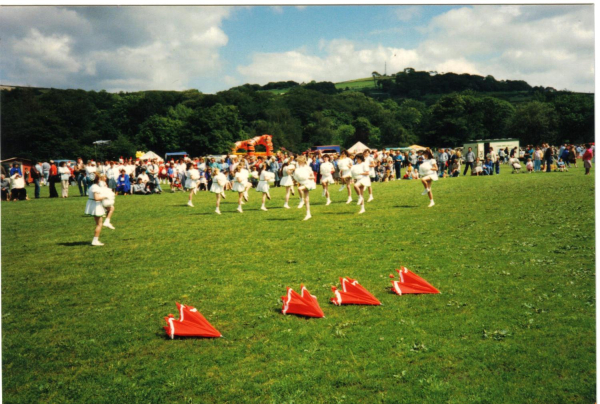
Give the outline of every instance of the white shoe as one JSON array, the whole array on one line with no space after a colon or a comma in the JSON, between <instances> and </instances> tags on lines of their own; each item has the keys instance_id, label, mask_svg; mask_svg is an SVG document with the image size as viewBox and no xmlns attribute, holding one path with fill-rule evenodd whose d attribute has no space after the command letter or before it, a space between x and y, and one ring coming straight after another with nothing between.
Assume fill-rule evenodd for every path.
<instances>
[{"instance_id":1,"label":"white shoe","mask_svg":"<svg viewBox=\"0 0 600 404\"><path fill-rule=\"evenodd\" d=\"M194 206L191 201L188 201L187 205L191 207L195 207Z\"/></svg>"},{"instance_id":2,"label":"white shoe","mask_svg":"<svg viewBox=\"0 0 600 404\"><path fill-rule=\"evenodd\" d=\"M221 213L219 208L218 207L215 211L215 213L220 215Z\"/></svg>"},{"instance_id":3,"label":"white shoe","mask_svg":"<svg viewBox=\"0 0 600 404\"><path fill-rule=\"evenodd\" d=\"M194 195L196 195L198 191L197 187L195 190L194 188Z\"/></svg>"},{"instance_id":4,"label":"white shoe","mask_svg":"<svg viewBox=\"0 0 600 404\"><path fill-rule=\"evenodd\" d=\"M243 205L246 203L242 200L241 203Z\"/></svg>"},{"instance_id":5,"label":"white shoe","mask_svg":"<svg viewBox=\"0 0 600 404\"><path fill-rule=\"evenodd\" d=\"M421 194L422 195L427 195L430 190L429 188L425 189Z\"/></svg>"},{"instance_id":6,"label":"white shoe","mask_svg":"<svg viewBox=\"0 0 600 404\"><path fill-rule=\"evenodd\" d=\"M109 221L108 223L104 223L103 226L113 230L115 230L115 228Z\"/></svg>"},{"instance_id":7,"label":"white shoe","mask_svg":"<svg viewBox=\"0 0 600 404\"><path fill-rule=\"evenodd\" d=\"M428 207L433 207L435 204L433 200L431 200L430 205L429 203Z\"/></svg>"},{"instance_id":8,"label":"white shoe","mask_svg":"<svg viewBox=\"0 0 600 404\"><path fill-rule=\"evenodd\" d=\"M247 192L244 192L243 197L246 202L248 201L248 196Z\"/></svg>"},{"instance_id":9,"label":"white shoe","mask_svg":"<svg viewBox=\"0 0 600 404\"><path fill-rule=\"evenodd\" d=\"M357 205L361 205L362 201L363 203L363 198L359 196L357 203Z\"/></svg>"},{"instance_id":10,"label":"white shoe","mask_svg":"<svg viewBox=\"0 0 600 404\"><path fill-rule=\"evenodd\" d=\"M371 195L367 201L368 202L370 202L374 200L373 196Z\"/></svg>"},{"instance_id":11,"label":"white shoe","mask_svg":"<svg viewBox=\"0 0 600 404\"><path fill-rule=\"evenodd\" d=\"M342 192L346 187L346 185L343 185L339 190L339 192Z\"/></svg>"},{"instance_id":12,"label":"white shoe","mask_svg":"<svg viewBox=\"0 0 600 404\"><path fill-rule=\"evenodd\" d=\"M304 205L304 200L301 200L300 204L298 205L298 209L301 209Z\"/></svg>"},{"instance_id":13,"label":"white shoe","mask_svg":"<svg viewBox=\"0 0 600 404\"><path fill-rule=\"evenodd\" d=\"M309 214L307 214L303 220L303 221L307 221L307 220L311 219L312 216Z\"/></svg>"},{"instance_id":14,"label":"white shoe","mask_svg":"<svg viewBox=\"0 0 600 404\"><path fill-rule=\"evenodd\" d=\"M285 203L283 207L286 209L290 209L289 205L286 203Z\"/></svg>"},{"instance_id":15,"label":"white shoe","mask_svg":"<svg viewBox=\"0 0 600 404\"><path fill-rule=\"evenodd\" d=\"M268 211L268 210L265 206L261 206L260 210L264 211Z\"/></svg>"},{"instance_id":16,"label":"white shoe","mask_svg":"<svg viewBox=\"0 0 600 404\"><path fill-rule=\"evenodd\" d=\"M331 200L329 199L327 199L326 206L327 206L331 204Z\"/></svg>"},{"instance_id":17,"label":"white shoe","mask_svg":"<svg viewBox=\"0 0 600 404\"><path fill-rule=\"evenodd\" d=\"M223 198L224 199L226 199L226 196L224 192L222 192L221 195Z\"/></svg>"},{"instance_id":18,"label":"white shoe","mask_svg":"<svg viewBox=\"0 0 600 404\"><path fill-rule=\"evenodd\" d=\"M240 206L238 206L237 210L238 212L243 213L242 207Z\"/></svg>"},{"instance_id":19,"label":"white shoe","mask_svg":"<svg viewBox=\"0 0 600 404\"><path fill-rule=\"evenodd\" d=\"M322 197L325 197L325 190L323 190L322 193Z\"/></svg>"},{"instance_id":20,"label":"white shoe","mask_svg":"<svg viewBox=\"0 0 600 404\"><path fill-rule=\"evenodd\" d=\"M346 203L347 204L351 203L352 202L352 198L350 197L349 197Z\"/></svg>"},{"instance_id":21,"label":"white shoe","mask_svg":"<svg viewBox=\"0 0 600 404\"><path fill-rule=\"evenodd\" d=\"M92 241L91 245L94 246L103 246L104 244L99 241Z\"/></svg>"},{"instance_id":22,"label":"white shoe","mask_svg":"<svg viewBox=\"0 0 600 404\"><path fill-rule=\"evenodd\" d=\"M359 214L365 213L365 212L364 205L358 213Z\"/></svg>"}]
</instances>

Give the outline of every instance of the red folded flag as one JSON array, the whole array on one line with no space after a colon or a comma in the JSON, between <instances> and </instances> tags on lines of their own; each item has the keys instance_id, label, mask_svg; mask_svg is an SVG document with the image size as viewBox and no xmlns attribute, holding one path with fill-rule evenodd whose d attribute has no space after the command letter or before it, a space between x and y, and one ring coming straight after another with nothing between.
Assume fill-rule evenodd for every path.
<instances>
[{"instance_id":1,"label":"red folded flag","mask_svg":"<svg viewBox=\"0 0 600 404\"><path fill-rule=\"evenodd\" d=\"M179 304L181 303L176 302L180 315L178 320L171 314L167 317L165 319L168 325L163 327L172 340L174 336L189 337L222 337L221 333L217 330L200 314L196 308L189 306Z\"/></svg>"},{"instance_id":2,"label":"red folded flag","mask_svg":"<svg viewBox=\"0 0 600 404\"><path fill-rule=\"evenodd\" d=\"M282 311L283 314L295 314L310 317L314 317L321 318L325 316L319 305L316 296L310 294L308 290L301 284L301 295L300 295L288 286L287 291L287 295L282 297L283 304Z\"/></svg>"},{"instance_id":3,"label":"red folded flag","mask_svg":"<svg viewBox=\"0 0 600 404\"><path fill-rule=\"evenodd\" d=\"M434 287L422 278L412 272L405 267L401 267L401 269L396 269L399 275L400 279L399 281L392 281L392 288L395 293L399 295L406 294L436 294L440 293L439 290ZM395 277L390 274L391 279Z\"/></svg>"},{"instance_id":4,"label":"red folded flag","mask_svg":"<svg viewBox=\"0 0 600 404\"><path fill-rule=\"evenodd\" d=\"M380 301L376 298L355 280L347 277L345 278L339 278L342 286L342 292L335 287L332 287L332 291L335 293L335 297L330 299L332 303L339 305L346 304L369 305L381 305Z\"/></svg>"}]
</instances>

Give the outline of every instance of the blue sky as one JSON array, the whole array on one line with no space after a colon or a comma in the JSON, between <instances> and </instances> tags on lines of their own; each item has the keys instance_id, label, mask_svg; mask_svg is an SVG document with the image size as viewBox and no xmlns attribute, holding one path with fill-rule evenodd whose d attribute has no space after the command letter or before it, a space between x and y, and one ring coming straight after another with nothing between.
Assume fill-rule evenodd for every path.
<instances>
[{"instance_id":1,"label":"blue sky","mask_svg":"<svg viewBox=\"0 0 600 404\"><path fill-rule=\"evenodd\" d=\"M519 6L414 6L262 6L240 7L192 6L166 7L58 7L3 7L0 16L0 45L3 56L0 60L0 82L4 84L117 91L198 89L206 93L212 93L245 83L265 84L270 81L289 80L304 82L312 80L337 82L369 76L374 69L382 74L386 61L388 74L410 67L420 70L492 75L498 79L522 79L532 84L579 91L594 91L594 39L593 6Z\"/></svg>"}]
</instances>

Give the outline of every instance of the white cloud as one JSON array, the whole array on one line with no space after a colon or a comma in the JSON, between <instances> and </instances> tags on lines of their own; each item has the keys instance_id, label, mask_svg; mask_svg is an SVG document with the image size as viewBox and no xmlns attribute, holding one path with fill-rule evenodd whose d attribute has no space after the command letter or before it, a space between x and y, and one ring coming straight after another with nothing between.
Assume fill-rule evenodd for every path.
<instances>
[{"instance_id":1,"label":"white cloud","mask_svg":"<svg viewBox=\"0 0 600 404\"><path fill-rule=\"evenodd\" d=\"M417 6L402 6L395 9L395 14L398 20L405 22L407 22L413 19L420 17L421 13L421 7Z\"/></svg>"},{"instance_id":2,"label":"white cloud","mask_svg":"<svg viewBox=\"0 0 600 404\"><path fill-rule=\"evenodd\" d=\"M219 49L227 45L228 37L221 27L222 21L230 15L231 7L80 7L76 8L44 7L6 7L0 14L0 37L10 46L0 61L1 80L5 83L19 85L77 87L104 89L111 91L129 91L150 89L163 90L174 90L190 88L193 81L203 77L219 77L222 67ZM21 27L37 27L26 31Z\"/></svg>"},{"instance_id":3,"label":"white cloud","mask_svg":"<svg viewBox=\"0 0 600 404\"><path fill-rule=\"evenodd\" d=\"M238 72L249 82L264 84L269 81L280 80L308 81L313 80L341 81L369 76L373 70L380 71L387 60L387 72L396 72L410 66L418 70L494 75L497 79L525 80L532 85L540 85L576 91L594 91L594 27L592 6L511 6L482 6L457 8L433 18L422 30L426 38L412 49L377 46L367 47L343 39L321 40L317 46L324 56L317 56L306 47L288 52L255 54L250 64L238 67ZM412 7L401 7L403 18L412 13L411 18L418 15L419 9L408 11Z\"/></svg>"},{"instance_id":4,"label":"white cloud","mask_svg":"<svg viewBox=\"0 0 600 404\"><path fill-rule=\"evenodd\" d=\"M282 14L284 11L282 6L271 6L271 10L275 13L278 14Z\"/></svg>"}]
</instances>

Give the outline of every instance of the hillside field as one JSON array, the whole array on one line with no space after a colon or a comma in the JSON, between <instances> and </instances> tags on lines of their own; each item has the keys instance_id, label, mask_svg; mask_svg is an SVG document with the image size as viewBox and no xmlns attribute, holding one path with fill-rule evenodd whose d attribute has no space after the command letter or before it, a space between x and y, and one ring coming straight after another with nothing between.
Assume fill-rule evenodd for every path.
<instances>
[{"instance_id":1,"label":"hillside field","mask_svg":"<svg viewBox=\"0 0 600 404\"><path fill-rule=\"evenodd\" d=\"M93 219L83 215L86 199L72 186L68 200L43 198L26 202L2 202L2 304L3 400L8 403L438 403L507 403L596 402L594 176L583 176L583 167L564 173L510 174L505 165L500 176L443 179L433 184L436 206L430 209L418 180L373 184L375 199L360 216L356 204L345 205L345 194L333 186L333 204L326 207L320 189L311 192L313 220L303 222L304 211L296 209L297 195L290 210L283 209L283 190L273 190L268 212L260 211L259 193L252 190L243 215L236 212L235 194L228 192L219 216L214 213L214 194L198 192L190 209L185 193L118 197L112 222L117 230L102 230L103 247L91 247ZM168 339L165 333L163 317L176 312L176 301L196 307L225 337L216 339ZM317 297L326 317L316 320L281 314L281 299L289 285L299 292L301 282ZM328 302L342 275L355 278L382 302L381 306L335 306ZM403 264L442 291L436 295L394 295L388 275Z\"/></svg>"}]
</instances>

